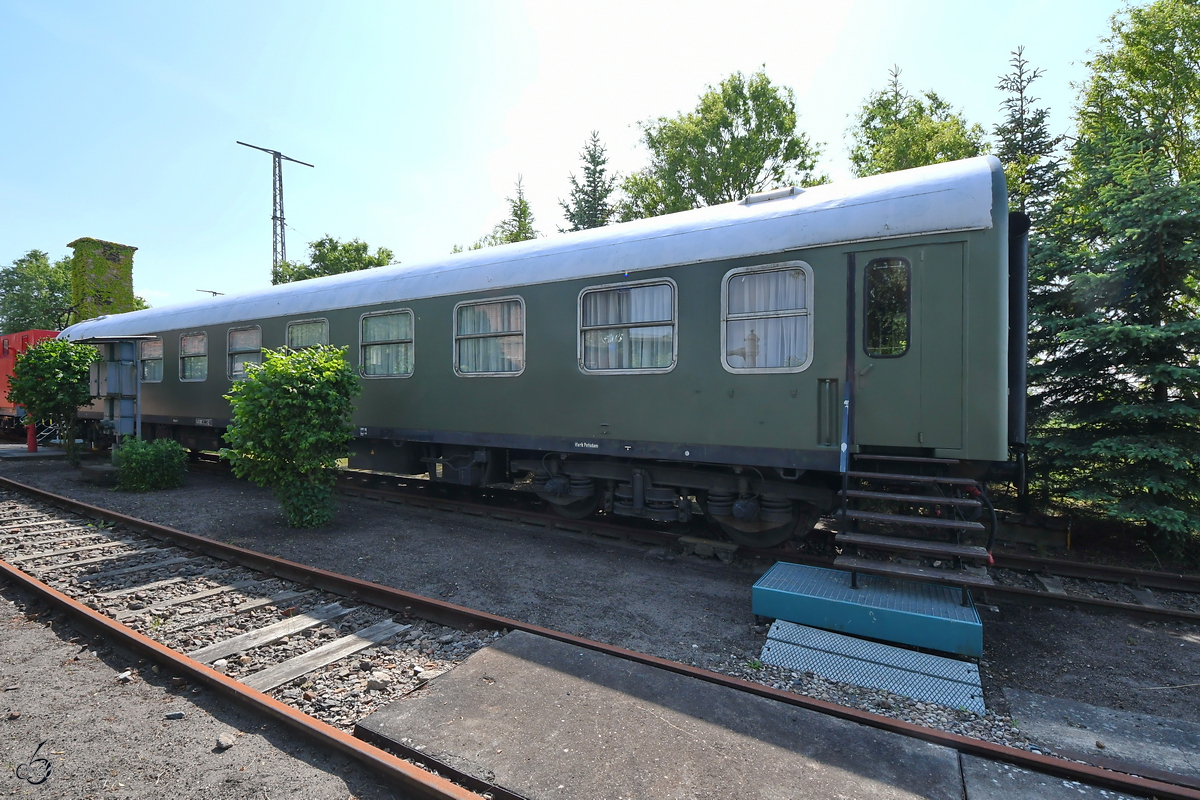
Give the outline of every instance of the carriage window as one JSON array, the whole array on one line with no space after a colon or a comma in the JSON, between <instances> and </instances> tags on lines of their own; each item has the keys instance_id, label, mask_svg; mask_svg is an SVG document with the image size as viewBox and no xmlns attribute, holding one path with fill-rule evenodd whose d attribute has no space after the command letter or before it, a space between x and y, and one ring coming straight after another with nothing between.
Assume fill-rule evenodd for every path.
<instances>
[{"instance_id":1,"label":"carriage window","mask_svg":"<svg viewBox=\"0 0 1200 800\"><path fill-rule=\"evenodd\" d=\"M407 311L389 312L363 316L361 324L360 369L365 377L396 377L412 375L413 369L413 312Z\"/></svg>"},{"instance_id":2,"label":"carriage window","mask_svg":"<svg viewBox=\"0 0 1200 800\"><path fill-rule=\"evenodd\" d=\"M288 347L292 349L299 349L312 346L328 344L328 321L323 320L309 320L289 323L287 327Z\"/></svg>"},{"instance_id":3,"label":"carriage window","mask_svg":"<svg viewBox=\"0 0 1200 800\"><path fill-rule=\"evenodd\" d=\"M657 282L652 284L632 285L585 290L581 296L580 325L580 366L586 372L613 372L636 371L664 372L672 369L675 363L675 287L673 283Z\"/></svg>"},{"instance_id":4,"label":"carriage window","mask_svg":"<svg viewBox=\"0 0 1200 800\"><path fill-rule=\"evenodd\" d=\"M811 327L810 304L811 268L802 262L785 265L772 265L771 269L756 268L733 271L726 276L723 304L724 364L727 370L734 372L797 372L806 368L811 360Z\"/></svg>"},{"instance_id":5,"label":"carriage window","mask_svg":"<svg viewBox=\"0 0 1200 800\"><path fill-rule=\"evenodd\" d=\"M206 380L208 363L207 350L207 338L205 333L181 334L180 343L179 376L181 381L201 381Z\"/></svg>"},{"instance_id":6,"label":"carriage window","mask_svg":"<svg viewBox=\"0 0 1200 800\"><path fill-rule=\"evenodd\" d=\"M143 383L161 382L163 375L163 341L159 339L139 341L139 358L141 362L141 379Z\"/></svg>"},{"instance_id":7,"label":"carriage window","mask_svg":"<svg viewBox=\"0 0 1200 800\"><path fill-rule=\"evenodd\" d=\"M230 379L239 380L246 377L246 364L262 364L261 339L261 327L255 327L230 330L228 334L228 353L227 372Z\"/></svg>"},{"instance_id":8,"label":"carriage window","mask_svg":"<svg viewBox=\"0 0 1200 800\"><path fill-rule=\"evenodd\" d=\"M460 375L518 375L524 370L524 304L520 298L486 302L459 304L455 310L455 372Z\"/></svg>"},{"instance_id":9,"label":"carriage window","mask_svg":"<svg viewBox=\"0 0 1200 800\"><path fill-rule=\"evenodd\" d=\"M882 358L899 357L905 354L909 346L910 326L911 270L908 262L901 258L873 259L866 267L865 280L864 348L868 356Z\"/></svg>"}]
</instances>

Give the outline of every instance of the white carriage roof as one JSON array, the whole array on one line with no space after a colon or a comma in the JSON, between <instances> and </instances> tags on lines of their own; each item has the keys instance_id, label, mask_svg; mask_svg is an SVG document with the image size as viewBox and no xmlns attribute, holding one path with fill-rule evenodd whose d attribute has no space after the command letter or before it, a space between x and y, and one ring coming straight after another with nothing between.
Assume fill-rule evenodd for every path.
<instances>
[{"instance_id":1,"label":"white carriage roof","mask_svg":"<svg viewBox=\"0 0 1200 800\"><path fill-rule=\"evenodd\" d=\"M457 254L422 263L398 265L302 281L249 292L88 320L66 329L60 336L76 340L99 336L124 336L225 324L245 320L314 314L334 309L403 302L430 297L494 290L577 278L610 277L649 269L787 251L808 247L886 239L916 234L983 229L992 227L993 172L1000 172L999 161L991 155L814 187L790 197L752 204L731 203L541 239Z\"/></svg>"}]
</instances>

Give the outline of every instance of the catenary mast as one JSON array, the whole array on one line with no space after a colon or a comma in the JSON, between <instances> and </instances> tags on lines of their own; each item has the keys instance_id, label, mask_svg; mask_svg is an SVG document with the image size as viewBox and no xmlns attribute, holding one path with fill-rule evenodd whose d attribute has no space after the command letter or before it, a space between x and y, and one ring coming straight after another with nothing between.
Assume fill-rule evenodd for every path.
<instances>
[{"instance_id":1,"label":"catenary mast","mask_svg":"<svg viewBox=\"0 0 1200 800\"><path fill-rule=\"evenodd\" d=\"M237 141L237 144L245 146L271 154L273 159L273 267L279 267L286 259L285 227L284 218L282 168L282 161L286 160L310 167L314 165L289 157L276 150L260 147Z\"/></svg>"}]
</instances>

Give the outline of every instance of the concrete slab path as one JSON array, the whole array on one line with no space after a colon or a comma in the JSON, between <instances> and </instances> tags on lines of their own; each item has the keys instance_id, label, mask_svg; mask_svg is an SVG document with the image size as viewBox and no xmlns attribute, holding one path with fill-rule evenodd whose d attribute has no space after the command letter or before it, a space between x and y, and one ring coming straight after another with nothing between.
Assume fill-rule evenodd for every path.
<instances>
[{"instance_id":1,"label":"concrete slab path","mask_svg":"<svg viewBox=\"0 0 1200 800\"><path fill-rule=\"evenodd\" d=\"M1151 767L1163 772L1195 779L1195 785L1200 785L1200 723L1108 708L1006 688L1004 694L1016 724L1039 744L1057 752L1076 753L1095 759L1106 759Z\"/></svg>"},{"instance_id":2,"label":"concrete slab path","mask_svg":"<svg viewBox=\"0 0 1200 800\"><path fill-rule=\"evenodd\" d=\"M963 790L958 754L951 750L522 632L512 632L415 693L368 717L359 727L421 751L426 756L531 798L732 798L962 798Z\"/></svg>"}]
</instances>

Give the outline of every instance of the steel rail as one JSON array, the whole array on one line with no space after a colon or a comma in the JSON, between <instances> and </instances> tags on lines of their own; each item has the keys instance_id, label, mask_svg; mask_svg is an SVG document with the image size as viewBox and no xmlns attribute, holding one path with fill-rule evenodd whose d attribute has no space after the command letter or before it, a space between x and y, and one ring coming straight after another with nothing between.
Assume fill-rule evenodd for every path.
<instances>
[{"instance_id":1,"label":"steel rail","mask_svg":"<svg viewBox=\"0 0 1200 800\"><path fill-rule=\"evenodd\" d=\"M56 590L5 561L0 559L0 576L53 605L80 621L88 628L143 655L173 671L203 683L221 693L283 723L319 743L360 761L380 775L417 796L434 800L479 800L478 795L359 739L251 688L149 638Z\"/></svg>"},{"instance_id":2,"label":"steel rail","mask_svg":"<svg viewBox=\"0 0 1200 800\"><path fill-rule=\"evenodd\" d=\"M1146 570L1109 565L1013 554L994 554L995 567L1036 572L1048 572L1055 575L1086 580L1091 580L1190 593L1200 593L1200 576L1183 573Z\"/></svg>"},{"instance_id":3,"label":"steel rail","mask_svg":"<svg viewBox=\"0 0 1200 800\"><path fill-rule=\"evenodd\" d=\"M0 488L8 488L90 517L111 521L204 554L383 607L463 629L501 629L518 630L770 699L872 727L941 745L957 751L1104 788L1167 800L1200 800L1200 790L1168 782L1082 764L954 734L796 694L673 661L434 599L308 566L192 534L102 508L0 477ZM359 756L357 740L179 654L72 600L1 560L4 573L132 645L235 697L243 697L266 712L328 741L331 745L379 769L398 769L398 765L381 757L389 755L373 747ZM421 791L432 791L414 775L403 773ZM472 795L430 795L434 797L455 797Z\"/></svg>"},{"instance_id":4,"label":"steel rail","mask_svg":"<svg viewBox=\"0 0 1200 800\"><path fill-rule=\"evenodd\" d=\"M516 515L519 521L542 520L548 527L577 532L589 532L668 543L678 540L682 534L603 521L586 519L571 520L552 512L507 509L461 498L443 497L420 491L405 492L394 487L383 488L375 484L386 480L385 476L360 470L341 470L338 490L351 496L388 495L422 500L414 505L437 508L439 503L471 508L498 518L505 514ZM1179 572L1157 571L1017 554L995 553L993 567L1080 579L1187 593L1200 594L1200 576ZM991 591L1021 598L1042 597L1052 604L1090 604L1103 609L1126 611L1154 620L1177 618L1193 621L1200 620L1200 616L1192 612L1164 609L1160 610L1134 603L1126 603L1069 595L1069 603L1046 593L998 585ZM833 559L805 555L778 549L739 546L739 551L751 555L813 566L832 567ZM202 460L197 463L215 472L220 469L217 461ZM428 481L399 479L402 486L419 485L424 489Z\"/></svg>"},{"instance_id":5,"label":"steel rail","mask_svg":"<svg viewBox=\"0 0 1200 800\"><path fill-rule=\"evenodd\" d=\"M373 495L386 501L391 497L402 498L405 503L418 507L451 510L450 506L503 521L518 521L568 531L668 543L676 542L683 535L660 530L633 528L622 524L596 520L569 520L554 513L497 507L483 503L455 498L439 498L420 493L411 494L353 483L344 487L352 496L369 497ZM1176 621L1200 623L1200 613L1170 608L1164 608L1071 594L1061 595L997 583L992 586L972 590L987 598L1002 598L1012 602L1037 604L1123 614L1148 621ZM768 559L824 568L834 568L834 559L777 549L759 549L740 546L737 552ZM1043 562L1073 564L1047 559L1028 559L1029 566L1013 566L1001 563L1001 556L996 556L997 567L1038 571ZM1164 582L1172 574L1127 570L1163 577ZM951 580L946 580L947 585L957 585Z\"/></svg>"}]
</instances>

